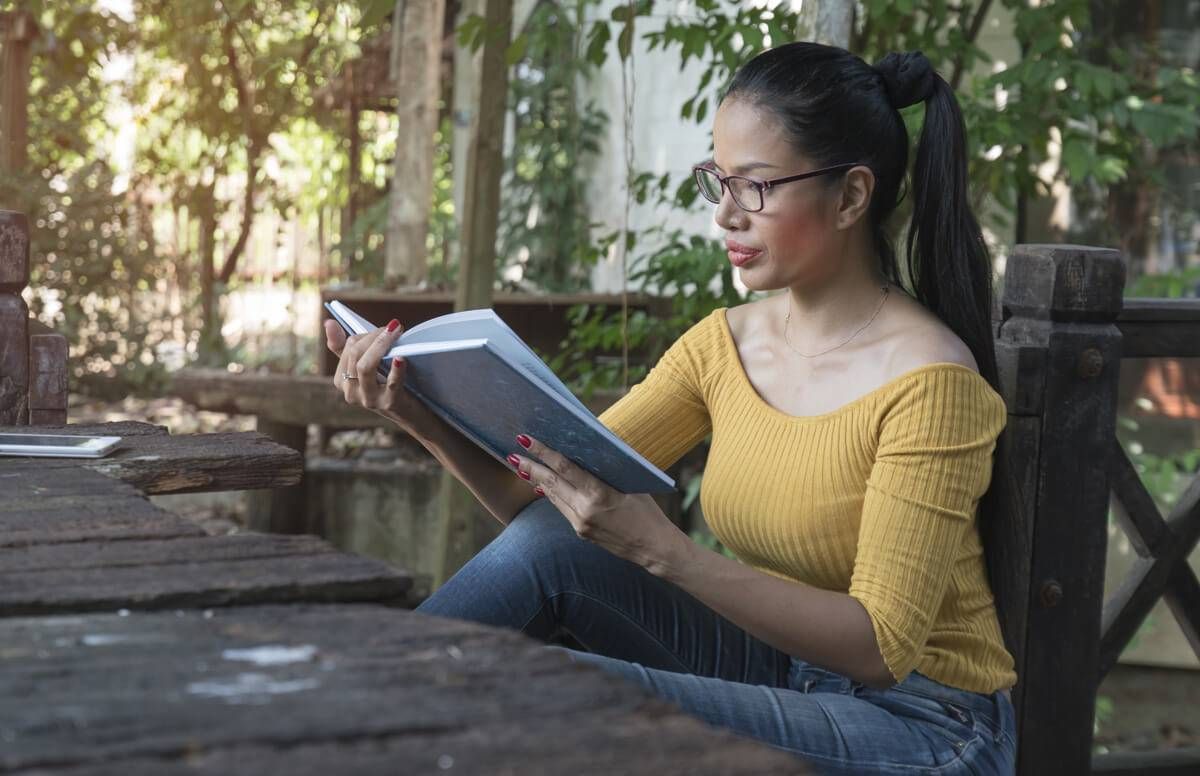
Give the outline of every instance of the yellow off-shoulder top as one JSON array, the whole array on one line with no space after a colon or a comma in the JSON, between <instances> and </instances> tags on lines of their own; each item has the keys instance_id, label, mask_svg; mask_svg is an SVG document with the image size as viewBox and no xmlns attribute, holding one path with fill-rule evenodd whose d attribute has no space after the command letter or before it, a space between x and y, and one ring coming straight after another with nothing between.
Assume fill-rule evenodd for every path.
<instances>
[{"instance_id":1,"label":"yellow off-shoulder top","mask_svg":"<svg viewBox=\"0 0 1200 776\"><path fill-rule=\"evenodd\" d=\"M1014 662L1003 643L975 520L978 501L990 483L994 446L1007 418L1004 400L972 369L955 363L933 363L912 370L828 414L801 417L788 415L767 404L755 391L743 368L723 309L717 309L676 341L641 383L599 417L605 425L658 467L667 468L711 433L712 437L700 494L704 516L716 537L746 564L770 575L855 597L869 613L884 661L898 682L914 670L944 684L987 694L1015 684Z\"/></svg>"}]
</instances>

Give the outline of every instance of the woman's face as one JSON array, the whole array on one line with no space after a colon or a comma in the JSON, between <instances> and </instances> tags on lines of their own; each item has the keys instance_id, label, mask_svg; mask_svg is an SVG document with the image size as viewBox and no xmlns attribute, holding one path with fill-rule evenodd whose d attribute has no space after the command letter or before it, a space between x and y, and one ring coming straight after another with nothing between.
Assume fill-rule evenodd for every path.
<instances>
[{"instance_id":1,"label":"woman's face","mask_svg":"<svg viewBox=\"0 0 1200 776\"><path fill-rule=\"evenodd\" d=\"M782 184L764 191L762 211L749 213L739 208L726 189L716 209L715 222L724 229L729 260L739 269L742 281L751 289L761 291L819 283L837 270L847 233L837 228L837 212L841 186L819 177ZM764 180L807 172L820 166L798 153L785 136L782 126L771 113L735 97L722 102L715 116L713 134L715 164L722 175L741 175Z\"/></svg>"}]
</instances>

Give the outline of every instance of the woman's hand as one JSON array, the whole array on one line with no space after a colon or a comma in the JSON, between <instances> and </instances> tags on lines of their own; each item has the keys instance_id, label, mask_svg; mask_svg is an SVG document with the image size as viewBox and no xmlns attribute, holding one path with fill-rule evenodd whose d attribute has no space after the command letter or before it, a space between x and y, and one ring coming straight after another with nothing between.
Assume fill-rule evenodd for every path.
<instances>
[{"instance_id":1,"label":"woman's hand","mask_svg":"<svg viewBox=\"0 0 1200 776\"><path fill-rule=\"evenodd\" d=\"M432 417L432 412L404 388L406 364L403 358L393 360L386 381L378 374L377 367L403 330L395 319L387 326L365 334L348 337L334 320L326 320L324 325L329 349L340 357L334 376L334 385L343 395L347 403L359 405L390 419L407 431Z\"/></svg>"},{"instance_id":2,"label":"woman's hand","mask_svg":"<svg viewBox=\"0 0 1200 776\"><path fill-rule=\"evenodd\" d=\"M548 498L571 523L579 536L603 547L618 556L642 566L655 573L667 566L691 545L691 540L671 522L649 494L624 494L612 488L556 451L525 435L519 435L517 442L544 463L515 453L507 458L519 475L530 482L537 493Z\"/></svg>"}]
</instances>

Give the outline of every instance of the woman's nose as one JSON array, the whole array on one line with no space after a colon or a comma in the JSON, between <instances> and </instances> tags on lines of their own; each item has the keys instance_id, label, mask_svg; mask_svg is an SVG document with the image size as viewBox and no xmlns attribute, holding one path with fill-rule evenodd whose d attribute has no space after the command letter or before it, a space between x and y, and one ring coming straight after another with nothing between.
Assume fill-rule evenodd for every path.
<instances>
[{"instance_id":1,"label":"woman's nose","mask_svg":"<svg viewBox=\"0 0 1200 776\"><path fill-rule=\"evenodd\" d=\"M734 201L733 197L728 188L723 188L722 197L715 210L714 219L717 225L726 230L735 230L744 228L746 214Z\"/></svg>"}]
</instances>

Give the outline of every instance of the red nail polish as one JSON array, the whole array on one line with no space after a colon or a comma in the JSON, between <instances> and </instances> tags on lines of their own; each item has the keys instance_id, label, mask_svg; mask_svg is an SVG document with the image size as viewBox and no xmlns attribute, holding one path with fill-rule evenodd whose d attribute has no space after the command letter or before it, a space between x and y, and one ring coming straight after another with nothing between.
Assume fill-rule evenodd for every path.
<instances>
[{"instance_id":1,"label":"red nail polish","mask_svg":"<svg viewBox=\"0 0 1200 776\"><path fill-rule=\"evenodd\" d=\"M400 325L398 319L392 319L387 326L387 332L394 332Z\"/></svg>"},{"instance_id":2,"label":"red nail polish","mask_svg":"<svg viewBox=\"0 0 1200 776\"><path fill-rule=\"evenodd\" d=\"M519 470L518 469L517 473L521 478L527 481L531 479L531 475L523 471Z\"/></svg>"},{"instance_id":3,"label":"red nail polish","mask_svg":"<svg viewBox=\"0 0 1200 776\"><path fill-rule=\"evenodd\" d=\"M516 439L520 445L526 449L528 449L531 447L532 441L529 437L523 434L518 434Z\"/></svg>"},{"instance_id":4,"label":"red nail polish","mask_svg":"<svg viewBox=\"0 0 1200 776\"><path fill-rule=\"evenodd\" d=\"M519 458L514 454L508 455L506 460L514 467L519 466L520 462Z\"/></svg>"},{"instance_id":5,"label":"red nail polish","mask_svg":"<svg viewBox=\"0 0 1200 776\"><path fill-rule=\"evenodd\" d=\"M534 491L537 495L542 496L546 495L545 494L545 493L541 486L535 486Z\"/></svg>"}]
</instances>

